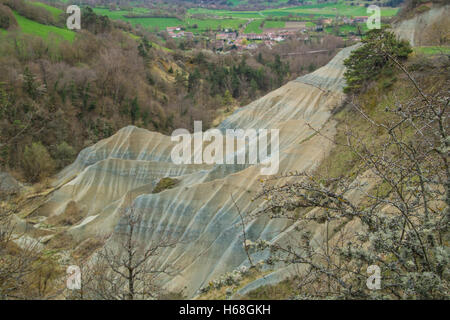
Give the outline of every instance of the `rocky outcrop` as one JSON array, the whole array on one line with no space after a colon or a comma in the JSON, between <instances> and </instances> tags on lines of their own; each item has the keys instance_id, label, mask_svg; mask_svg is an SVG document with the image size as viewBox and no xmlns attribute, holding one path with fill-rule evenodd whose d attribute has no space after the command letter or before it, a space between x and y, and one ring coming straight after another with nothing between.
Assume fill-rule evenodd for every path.
<instances>
[{"instance_id":1,"label":"rocky outcrop","mask_svg":"<svg viewBox=\"0 0 450 320\"><path fill-rule=\"evenodd\" d=\"M438 7L433 7L421 14L419 14L410 19L401 21L393 26L394 33L400 38L409 41L412 46L418 46L441 45L445 43L439 43L445 39L450 40L450 5Z\"/></svg>"},{"instance_id":2,"label":"rocky outcrop","mask_svg":"<svg viewBox=\"0 0 450 320\"><path fill-rule=\"evenodd\" d=\"M176 277L161 278L168 289L184 289L184 293L190 298L207 282L242 265L248 265L247 257L243 249L240 219L231 194L242 213L252 213L263 204L259 201L250 201L260 188L262 164L250 165L189 165L172 163L170 155L175 143L167 136L130 126L122 129L111 137L83 150L74 163L59 174L56 184L58 188L47 202L34 214L53 218L64 213L69 204L75 205L84 216L81 221L67 229L71 236L78 241L110 234L119 228L121 208L132 204L144 217L138 232L140 240L145 243L166 236L180 239L179 244L173 248L166 248L157 261L160 265L171 264L181 271ZM222 131L235 128L244 129L280 129L279 174L312 169L318 165L331 149L331 141L324 136L332 137L335 133L334 122L331 118L332 110L343 102L344 70L343 61L353 48L349 47L341 50L329 64L308 75L301 77L236 111L217 127ZM250 222L246 231L248 238L253 241L260 239L275 241L282 238L279 234L292 228L291 221L275 220L262 217ZM157 193L151 192L163 177L177 178L177 185ZM265 257L263 253L253 256L256 261ZM313 129L322 129L323 135L317 135ZM242 152L235 149L233 153Z\"/></svg>"},{"instance_id":3,"label":"rocky outcrop","mask_svg":"<svg viewBox=\"0 0 450 320\"><path fill-rule=\"evenodd\" d=\"M16 194L19 192L22 187L22 185L13 177L8 173L6 172L0 172L0 200L11 195Z\"/></svg>"}]
</instances>

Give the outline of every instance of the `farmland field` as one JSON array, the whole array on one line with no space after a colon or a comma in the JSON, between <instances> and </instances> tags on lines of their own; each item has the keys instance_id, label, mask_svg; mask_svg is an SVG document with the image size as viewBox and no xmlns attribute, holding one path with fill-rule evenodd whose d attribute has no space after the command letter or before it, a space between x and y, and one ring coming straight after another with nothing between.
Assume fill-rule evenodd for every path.
<instances>
[{"instance_id":1,"label":"farmland field","mask_svg":"<svg viewBox=\"0 0 450 320\"><path fill-rule=\"evenodd\" d=\"M66 29L60 28L53 26L44 25L21 16L14 12L14 15L22 32L27 34L31 34L39 36L45 39L52 33L57 35L69 41L73 41L76 35L73 31Z\"/></svg>"},{"instance_id":2,"label":"farmland field","mask_svg":"<svg viewBox=\"0 0 450 320\"><path fill-rule=\"evenodd\" d=\"M260 28L261 24L263 21L262 19L258 19L253 21L247 26L247 27L244 32L247 33L258 33L256 34L262 33L265 29L269 29L282 28L286 26L286 22L284 21L278 21L268 20L264 21L264 25L262 29Z\"/></svg>"},{"instance_id":3,"label":"farmland field","mask_svg":"<svg viewBox=\"0 0 450 320\"><path fill-rule=\"evenodd\" d=\"M239 25L247 22L247 19L233 19L229 18L219 19L215 19L211 18L207 19L186 18L184 21L174 17L168 18L156 18L150 17L128 18L124 16L133 13L144 13L146 12L133 10L132 12L124 11L109 11L108 9L100 8L94 8L94 12L101 15L105 15L112 19L121 20L129 22L134 26L139 24L145 28L153 29L157 27L160 29L164 29L167 27L183 26L187 30L195 32L201 32L209 30L209 29L214 30L220 26L222 28L228 28L237 29Z\"/></svg>"},{"instance_id":4,"label":"farmland field","mask_svg":"<svg viewBox=\"0 0 450 320\"><path fill-rule=\"evenodd\" d=\"M285 27L285 21L277 21L269 18L280 19L283 17L301 17L302 20L315 20L321 18L331 18L337 15L350 17L370 15L364 6L356 5L352 6L342 0L337 3L323 3L292 7L278 8L271 8L259 11L238 11L217 9L195 8L188 9L187 13L183 19L174 17L167 18L163 17L158 18L150 17L127 18L126 15L152 13L148 9L140 8L135 8L131 11L122 10L112 11L106 8L94 8L95 13L107 16L112 19L118 19L129 22L135 27L138 23L145 28L152 29L158 28L163 29L176 26L183 27L187 30L196 33L227 28L238 29L240 25L245 25L250 19L254 19L246 27L244 32L249 33L262 33L264 29L268 29L281 28ZM381 15L385 17L395 16L399 8L381 7ZM310 28L314 26L314 22L310 22L305 25ZM346 27L342 32L354 31ZM264 20L263 30L260 26ZM279 0L280 3L287 1ZM236 0L235 4L240 2Z\"/></svg>"},{"instance_id":5,"label":"farmland field","mask_svg":"<svg viewBox=\"0 0 450 320\"><path fill-rule=\"evenodd\" d=\"M241 11L221 10L217 10L201 8L192 8L188 10L189 14L193 15L197 14L201 14L213 16L227 17L236 18L263 18L264 16L263 14L258 11Z\"/></svg>"},{"instance_id":6,"label":"farmland field","mask_svg":"<svg viewBox=\"0 0 450 320\"><path fill-rule=\"evenodd\" d=\"M360 6L350 6L343 3L334 4L330 3L324 3L322 4L308 5L296 7L277 9L267 10L261 11L265 15L287 15L291 14L296 15L311 15L327 17L332 17L337 15L354 16L366 16L368 15L366 7ZM398 9L396 8L387 8L383 7L381 10L381 15L386 17L393 16L397 13Z\"/></svg>"},{"instance_id":7,"label":"farmland field","mask_svg":"<svg viewBox=\"0 0 450 320\"><path fill-rule=\"evenodd\" d=\"M218 16L239 17L237 16L248 18L264 18L270 16L279 17L292 15L295 16L307 16L312 15L316 17L332 17L337 15L354 16L364 16L368 15L367 10L364 6L353 6L346 4L343 2L336 3L338 4L328 3L316 4L293 7L274 9L268 9L260 11L241 11L219 10L212 10L201 8L188 9L188 13L193 14L205 14ZM381 15L385 17L394 16L397 12L399 8L381 7Z\"/></svg>"},{"instance_id":8,"label":"farmland field","mask_svg":"<svg viewBox=\"0 0 450 320\"><path fill-rule=\"evenodd\" d=\"M286 26L286 22L282 21L277 21L267 20L269 21L265 21L264 25L264 29L273 28L282 28Z\"/></svg>"},{"instance_id":9,"label":"farmland field","mask_svg":"<svg viewBox=\"0 0 450 320\"><path fill-rule=\"evenodd\" d=\"M185 26L187 30L195 32L204 31L209 30L207 29L215 30L219 28L219 26L222 28L227 28L238 29L240 24L244 24L248 21L245 19L193 19L189 18L184 21L183 25ZM196 23L199 28L192 28Z\"/></svg>"},{"instance_id":10,"label":"farmland field","mask_svg":"<svg viewBox=\"0 0 450 320\"><path fill-rule=\"evenodd\" d=\"M289 1L287 0L274 0L272 1L267 1L259 3L260 4L268 6L281 5L285 4ZM233 6L242 5L247 5L252 4L247 0L230 0L227 2L232 3Z\"/></svg>"},{"instance_id":11,"label":"farmland field","mask_svg":"<svg viewBox=\"0 0 450 320\"><path fill-rule=\"evenodd\" d=\"M264 16L257 11L241 11L221 10L217 9L217 10L212 9L198 8L191 8L187 10L190 15L201 14L213 16L227 17L236 18L261 18Z\"/></svg>"},{"instance_id":12,"label":"farmland field","mask_svg":"<svg viewBox=\"0 0 450 320\"><path fill-rule=\"evenodd\" d=\"M181 25L182 21L176 18L124 18L120 20L122 20L130 22L134 27L138 24L139 24L145 28L149 28L154 29L156 26L160 29L165 29L166 27L177 26Z\"/></svg>"},{"instance_id":13,"label":"farmland field","mask_svg":"<svg viewBox=\"0 0 450 320\"><path fill-rule=\"evenodd\" d=\"M137 18L126 18L125 15L134 14L138 13L141 14L148 13L148 11L144 9L129 11L122 10L118 11L110 11L109 9L101 8L95 8L93 9L96 14L108 16L110 18L114 20L121 20L129 22L135 27L138 23L145 28L149 28L153 29L157 27L161 29L165 29L167 27L182 25L182 21L176 18L147 18L143 17Z\"/></svg>"},{"instance_id":14,"label":"farmland field","mask_svg":"<svg viewBox=\"0 0 450 320\"><path fill-rule=\"evenodd\" d=\"M258 19L259 20L255 20L250 23L249 23L244 32L247 33L262 33L263 31L260 27L262 20Z\"/></svg>"}]
</instances>

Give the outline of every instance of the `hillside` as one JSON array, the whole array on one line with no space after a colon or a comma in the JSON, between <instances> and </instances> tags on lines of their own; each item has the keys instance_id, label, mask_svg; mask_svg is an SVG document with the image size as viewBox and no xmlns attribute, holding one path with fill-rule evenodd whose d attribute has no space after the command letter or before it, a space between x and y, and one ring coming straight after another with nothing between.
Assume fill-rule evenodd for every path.
<instances>
[{"instance_id":1,"label":"hillside","mask_svg":"<svg viewBox=\"0 0 450 320\"><path fill-rule=\"evenodd\" d=\"M130 126L122 129L112 137L82 151L74 164L65 169L54 184L55 191L43 205L27 213L27 217L39 222L37 227L51 224L47 222L64 213L69 203L75 203L84 218L63 233L75 242L64 243L62 248L75 247L87 240L99 238L112 232L120 219L120 209L131 195L134 206L146 214L143 223L163 227L139 235L148 241L166 234L175 233L183 237L179 240L188 243L167 251L160 260L168 264L177 264L183 270L180 275L165 284L175 292L186 286L184 293L190 298L209 281L246 263L246 257L240 241L239 217L230 198L232 193L242 210L249 211L257 205L249 201L258 189L262 177L258 174L260 166L243 167L226 165L218 166L191 165L183 166L173 164L170 158L170 152L174 144L169 137ZM280 173L286 173L292 170L312 169L329 151L331 146L324 138L316 135L303 124L308 121L314 128L326 127L326 132L334 132L334 121L328 122L332 109L342 104L343 70L342 62L352 48L342 51L326 66L309 75L299 78L236 112L217 127L221 130L232 128L283 128L280 134ZM267 237L289 227L290 223L286 222L272 224L264 218L253 223L247 232L256 238ZM149 194L162 177L172 177L181 181L175 188L156 194Z\"/></svg>"},{"instance_id":2,"label":"hillside","mask_svg":"<svg viewBox=\"0 0 450 320\"><path fill-rule=\"evenodd\" d=\"M64 15L61 10L38 2L4 0L3 13L8 19L8 27L0 30L1 60L0 90L2 97L2 119L1 134L2 154L0 165L11 172L22 182L45 182L46 178L72 161L81 149L111 135L122 127L131 124L166 134L179 127L192 127L191 119L203 120L205 127L209 127L215 118L280 86L297 75L304 74L328 62L336 50L343 43L337 38L324 35L306 43L291 41L281 44L272 50L262 47L253 54L241 54L237 51L225 56L203 47L201 43L184 41L177 43L171 39L164 40L149 31L136 29L97 14L90 8L83 9L84 29L77 32L64 28ZM284 47L288 50L308 50L320 48L331 54L306 57L296 56L279 56ZM31 158L42 158L42 163L37 165L26 164L25 155L27 148ZM17 139L9 146L10 139Z\"/></svg>"},{"instance_id":3,"label":"hillside","mask_svg":"<svg viewBox=\"0 0 450 320\"><path fill-rule=\"evenodd\" d=\"M47 26L26 18L14 12L14 16L18 24L19 30L25 34L29 34L38 36L46 40L49 36L51 34L58 36L66 40L71 41L75 40L75 32L66 29L60 28L53 26Z\"/></svg>"},{"instance_id":4,"label":"hillside","mask_svg":"<svg viewBox=\"0 0 450 320\"><path fill-rule=\"evenodd\" d=\"M157 36L113 22L89 8L84 13L94 21L87 31L78 32L74 39L54 41L44 32L38 37L26 38L26 18L13 12L22 33L9 29L0 36L0 81L3 127L5 162L11 168L20 161L33 184L20 184L8 174L0 174L1 184L15 190L0 206L0 222L12 220L22 235L0 247L5 256L36 250L44 254L32 261L50 275L48 290L38 291L35 278L31 278L29 288L11 288L28 297L79 299L162 299L166 298L219 299L449 299L449 224L450 187L448 121L450 70L445 18L449 7L438 5L414 17L400 17L392 29L371 30L358 43L344 46L334 38L320 38L319 42L330 41L328 58L308 58L303 51L320 48L302 43L299 60L281 60L280 53L296 45L296 40L253 54L216 54L208 50L169 49ZM177 143L170 134L177 128L187 128L194 144L187 146L190 160L206 157L203 151L215 145L214 155L233 163L177 163L173 156ZM199 133L193 133L194 121L203 121L202 138L213 125L217 134L230 135L229 130L260 130L235 146L219 140L195 142ZM81 265L87 284L82 292L69 291L60 282L66 265ZM367 272L373 266L380 268L383 286L375 290L367 285ZM264 134L262 130L270 130L270 141L257 156L259 163L250 163L254 146ZM19 39L24 53L16 54L14 44ZM278 170L267 175L262 170L270 165ZM57 159L59 171L45 165ZM444 35L432 39L427 34L432 30ZM122 272L136 270L135 278ZM249 162L235 164L241 156ZM292 74L297 62L299 77ZM314 61L319 68L307 68ZM42 271L36 275L40 285Z\"/></svg>"}]
</instances>

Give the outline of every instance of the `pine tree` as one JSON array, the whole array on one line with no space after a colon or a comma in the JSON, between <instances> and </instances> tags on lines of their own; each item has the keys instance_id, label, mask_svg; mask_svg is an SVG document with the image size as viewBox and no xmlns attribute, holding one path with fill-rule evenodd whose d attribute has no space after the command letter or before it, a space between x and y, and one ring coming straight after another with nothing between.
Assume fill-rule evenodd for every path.
<instances>
[{"instance_id":1,"label":"pine tree","mask_svg":"<svg viewBox=\"0 0 450 320\"><path fill-rule=\"evenodd\" d=\"M36 79L36 78L32 72L30 71L28 67L25 67L25 69L23 75L24 85L23 83L24 89L32 99L36 99L38 95L38 85Z\"/></svg>"},{"instance_id":2,"label":"pine tree","mask_svg":"<svg viewBox=\"0 0 450 320\"><path fill-rule=\"evenodd\" d=\"M233 98L229 90L227 89L225 92L225 93L223 97L223 104L227 106L231 105L233 102Z\"/></svg>"},{"instance_id":3,"label":"pine tree","mask_svg":"<svg viewBox=\"0 0 450 320\"><path fill-rule=\"evenodd\" d=\"M349 58L343 62L347 69L344 75L346 79L347 85L344 92L356 92L369 81L376 80L378 76L392 66L394 60L399 61L406 59L408 54L412 52L409 42L397 40L394 34L383 29L374 29L369 31L363 41L364 45L353 51Z\"/></svg>"},{"instance_id":4,"label":"pine tree","mask_svg":"<svg viewBox=\"0 0 450 320\"><path fill-rule=\"evenodd\" d=\"M132 101L130 110L130 114L132 122L132 124L135 124L135 122L138 118L139 117L140 109L137 98L136 96Z\"/></svg>"},{"instance_id":5,"label":"pine tree","mask_svg":"<svg viewBox=\"0 0 450 320\"><path fill-rule=\"evenodd\" d=\"M9 104L9 98L7 93L4 87L5 85L5 83L4 82L0 82L0 119L2 119L4 115L7 111Z\"/></svg>"}]
</instances>

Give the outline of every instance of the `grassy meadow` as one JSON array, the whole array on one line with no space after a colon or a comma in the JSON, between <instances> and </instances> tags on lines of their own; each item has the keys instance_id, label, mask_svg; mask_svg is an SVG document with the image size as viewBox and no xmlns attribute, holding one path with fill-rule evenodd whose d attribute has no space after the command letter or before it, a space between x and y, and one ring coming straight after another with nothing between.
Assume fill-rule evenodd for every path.
<instances>
[{"instance_id":1,"label":"grassy meadow","mask_svg":"<svg viewBox=\"0 0 450 320\"><path fill-rule=\"evenodd\" d=\"M27 34L31 34L39 36L46 40L51 33L52 33L63 38L64 39L69 41L73 41L75 37L76 33L68 29L58 28L59 27L44 25L39 23L28 19L14 12L14 15L18 23L21 32Z\"/></svg>"}]
</instances>

